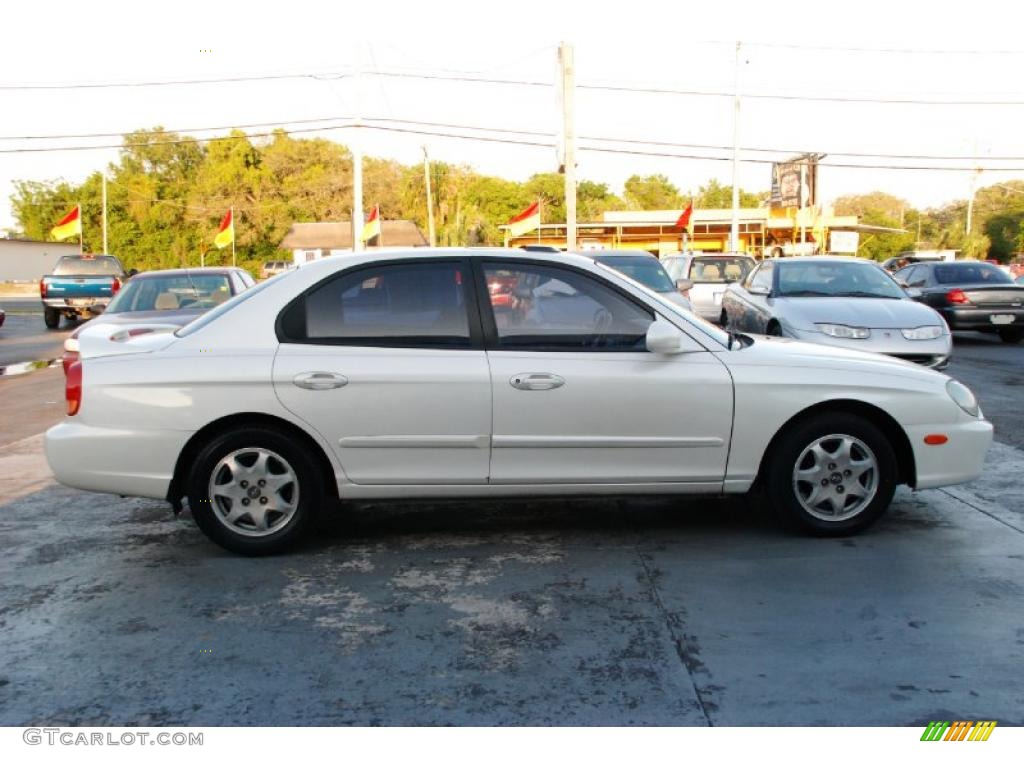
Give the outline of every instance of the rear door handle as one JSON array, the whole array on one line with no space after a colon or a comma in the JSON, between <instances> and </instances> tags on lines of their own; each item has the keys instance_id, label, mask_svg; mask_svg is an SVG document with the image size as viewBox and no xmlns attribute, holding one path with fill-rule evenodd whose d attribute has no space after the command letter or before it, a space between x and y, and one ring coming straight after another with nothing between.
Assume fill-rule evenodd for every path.
<instances>
[{"instance_id":1,"label":"rear door handle","mask_svg":"<svg viewBox=\"0 0 1024 768\"><path fill-rule=\"evenodd\" d=\"M529 391L538 391L555 389L564 385L565 381L562 377L548 373L522 373L511 376L510 385L517 389Z\"/></svg>"},{"instance_id":2,"label":"rear door handle","mask_svg":"<svg viewBox=\"0 0 1024 768\"><path fill-rule=\"evenodd\" d=\"M293 378L293 384L301 388L316 391L334 389L345 386L348 382L348 378L340 374L328 372L316 371L318 372L306 372L298 374Z\"/></svg>"}]
</instances>

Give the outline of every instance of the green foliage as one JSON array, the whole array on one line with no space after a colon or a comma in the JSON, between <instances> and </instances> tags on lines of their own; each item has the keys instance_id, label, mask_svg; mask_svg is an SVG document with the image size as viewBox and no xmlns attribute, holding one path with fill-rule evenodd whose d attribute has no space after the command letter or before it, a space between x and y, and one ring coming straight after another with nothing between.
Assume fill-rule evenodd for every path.
<instances>
[{"instance_id":1,"label":"green foliage","mask_svg":"<svg viewBox=\"0 0 1024 768\"><path fill-rule=\"evenodd\" d=\"M665 176L660 174L643 177L634 174L626 180L624 187L626 204L631 210L668 210L680 208L685 205L677 187L671 184Z\"/></svg>"},{"instance_id":2,"label":"green foliage","mask_svg":"<svg viewBox=\"0 0 1024 768\"><path fill-rule=\"evenodd\" d=\"M705 185L701 186L696 194L692 195L696 208L732 208L732 185L724 185L716 179L712 179ZM739 208L755 208L763 206L767 201L768 193L752 193L741 189L739 191Z\"/></svg>"}]
</instances>

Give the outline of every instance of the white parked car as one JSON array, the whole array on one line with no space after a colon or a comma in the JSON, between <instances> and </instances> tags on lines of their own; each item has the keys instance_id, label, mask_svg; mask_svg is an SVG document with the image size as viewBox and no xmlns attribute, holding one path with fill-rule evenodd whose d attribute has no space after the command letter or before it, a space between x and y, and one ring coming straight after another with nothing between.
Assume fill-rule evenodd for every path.
<instances>
[{"instance_id":1,"label":"white parked car","mask_svg":"<svg viewBox=\"0 0 1024 768\"><path fill-rule=\"evenodd\" d=\"M663 257L662 263L668 273L674 281L687 281L690 285L686 293L694 311L709 322L718 323L722 316L722 298L729 285L743 280L757 266L757 262L750 256L738 253L720 254L689 254L685 253Z\"/></svg>"},{"instance_id":2,"label":"white parked car","mask_svg":"<svg viewBox=\"0 0 1024 768\"><path fill-rule=\"evenodd\" d=\"M217 543L246 555L275 552L295 542L329 500L575 494L741 494L762 486L779 513L811 533L842 536L865 528L887 508L897 483L926 489L975 479L993 432L968 388L945 375L883 356L780 339L730 336L620 273L582 255L499 250L419 249L346 255L313 262L257 285L178 330L134 335L111 333L101 323L80 337L81 360L67 375L68 419L47 431L45 452L59 482L87 490L167 499L176 506L187 497L197 525Z\"/></svg>"},{"instance_id":3,"label":"white parked car","mask_svg":"<svg viewBox=\"0 0 1024 768\"><path fill-rule=\"evenodd\" d=\"M913 300L912 295L875 262L849 257L814 256L764 260L744 281L730 285L722 298L721 323L730 330L788 337L804 341L886 354L937 369L946 368L952 354L952 336L945 320L935 309Z\"/></svg>"}]
</instances>

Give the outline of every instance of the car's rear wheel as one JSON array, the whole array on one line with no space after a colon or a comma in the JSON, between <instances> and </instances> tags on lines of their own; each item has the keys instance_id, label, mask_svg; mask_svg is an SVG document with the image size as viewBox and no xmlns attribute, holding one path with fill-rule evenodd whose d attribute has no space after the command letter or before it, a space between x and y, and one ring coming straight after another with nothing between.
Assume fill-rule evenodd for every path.
<instances>
[{"instance_id":1,"label":"car's rear wheel","mask_svg":"<svg viewBox=\"0 0 1024 768\"><path fill-rule=\"evenodd\" d=\"M315 459L303 445L268 427L247 427L217 437L201 451L194 464L188 482L188 495L193 517L202 531L214 541L229 550L246 555L262 555L280 553L300 540L323 500L323 481L317 475Z\"/></svg>"},{"instance_id":2,"label":"car's rear wheel","mask_svg":"<svg viewBox=\"0 0 1024 768\"><path fill-rule=\"evenodd\" d=\"M895 452L886 435L866 419L852 414L835 413L816 415L794 425L773 445L766 467L765 483L772 505L785 522L814 535L841 536L859 532L874 522L889 506L897 483L898 467Z\"/></svg>"},{"instance_id":3,"label":"car's rear wheel","mask_svg":"<svg viewBox=\"0 0 1024 768\"><path fill-rule=\"evenodd\" d=\"M61 316L59 311L48 307L44 307L44 322L47 329L55 329L59 327Z\"/></svg>"},{"instance_id":4,"label":"car's rear wheel","mask_svg":"<svg viewBox=\"0 0 1024 768\"><path fill-rule=\"evenodd\" d=\"M1024 329L1018 328L1003 328L998 331L1001 340L1005 343L1012 344L1018 344L1024 337Z\"/></svg>"}]
</instances>

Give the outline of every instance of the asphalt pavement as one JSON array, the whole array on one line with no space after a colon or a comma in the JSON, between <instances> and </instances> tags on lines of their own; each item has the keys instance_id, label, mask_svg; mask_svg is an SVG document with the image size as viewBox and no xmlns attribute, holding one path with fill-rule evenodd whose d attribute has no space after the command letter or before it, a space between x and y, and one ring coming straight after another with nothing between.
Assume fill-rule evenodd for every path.
<instances>
[{"instance_id":1,"label":"asphalt pavement","mask_svg":"<svg viewBox=\"0 0 1024 768\"><path fill-rule=\"evenodd\" d=\"M743 500L613 499L599 500L359 504L342 508L296 553L251 560L228 554L207 541L185 514L176 518L165 503L78 492L55 485L41 454L41 431L63 412L62 373L57 369L0 378L0 725L340 725L344 724L605 725L924 725L930 720L993 720L1024 726L1024 491L1017 482L1024 469L1017 401L1024 349L973 337L958 341L951 373L975 388L999 435L982 478L971 485L916 493L901 488L889 513L864 535L839 541L804 538L779 531L759 504Z\"/></svg>"}]
</instances>

